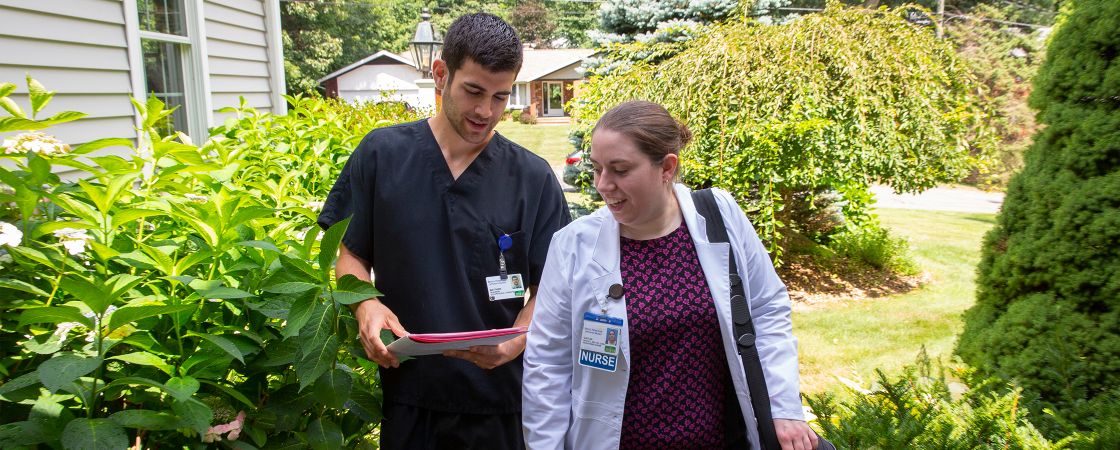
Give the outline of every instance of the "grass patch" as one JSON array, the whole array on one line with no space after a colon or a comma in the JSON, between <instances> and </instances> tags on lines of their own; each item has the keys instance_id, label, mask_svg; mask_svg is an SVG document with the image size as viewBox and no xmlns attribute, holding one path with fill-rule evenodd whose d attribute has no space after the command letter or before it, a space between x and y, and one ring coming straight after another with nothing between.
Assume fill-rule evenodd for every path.
<instances>
[{"instance_id":1,"label":"grass patch","mask_svg":"<svg viewBox=\"0 0 1120 450\"><path fill-rule=\"evenodd\" d=\"M505 120L497 125L496 130L502 135L545 159L553 167L563 166L566 156L574 150L568 139L569 127L561 125L531 125Z\"/></svg>"},{"instance_id":2,"label":"grass patch","mask_svg":"<svg viewBox=\"0 0 1120 450\"><path fill-rule=\"evenodd\" d=\"M895 235L907 239L920 269L928 272L929 282L920 289L903 294L875 299L833 303L820 308L794 312L794 329L799 341L801 360L802 390L807 393L840 392L838 376L866 381L874 380L876 367L891 375L898 374L903 367L913 362L923 347L934 359L948 357L963 326L960 314L974 303L975 269L980 257L980 246L984 233L994 225L995 215L884 209L877 212L883 225Z\"/></svg>"}]
</instances>

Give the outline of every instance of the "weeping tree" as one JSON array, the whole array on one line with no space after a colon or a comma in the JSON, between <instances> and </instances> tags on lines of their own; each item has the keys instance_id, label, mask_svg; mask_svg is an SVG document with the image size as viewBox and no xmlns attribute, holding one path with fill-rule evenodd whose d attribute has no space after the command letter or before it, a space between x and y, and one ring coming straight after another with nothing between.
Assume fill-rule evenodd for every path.
<instances>
[{"instance_id":1,"label":"weeping tree","mask_svg":"<svg viewBox=\"0 0 1120 450\"><path fill-rule=\"evenodd\" d=\"M997 225L986 237L978 273L976 305L965 314L965 327L956 350L964 360L988 372L1018 381L1026 391L1042 397L1037 409L1048 408L1074 426L1111 433L1111 449L1120 444L1120 253L1116 248L1120 238L1120 2L1113 0L1078 0L1064 25L1054 35L1030 97L1030 105L1039 111L1037 120L1045 126L1027 152L1025 168L1012 179Z\"/></svg>"},{"instance_id":2,"label":"weeping tree","mask_svg":"<svg viewBox=\"0 0 1120 450\"><path fill-rule=\"evenodd\" d=\"M674 55L655 63L638 62L592 80L574 104L572 112L580 129L587 131L605 111L623 101L639 98L657 102L687 123L697 138L683 153L682 180L693 187L721 186L737 196L776 258L781 253L779 237L814 222L812 210L821 206L816 198L822 193L842 197L842 214L853 227L869 223L870 187L875 181L888 184L898 191L916 192L966 175L973 161L969 150L983 142L986 133L974 96L974 82L948 43L935 39L933 30L906 22L904 9L876 10L849 9L835 3L821 13L808 15L783 25L768 25L736 19L706 28ZM633 53L657 51L656 47L638 43L615 47L609 57L634 60Z\"/></svg>"}]
</instances>

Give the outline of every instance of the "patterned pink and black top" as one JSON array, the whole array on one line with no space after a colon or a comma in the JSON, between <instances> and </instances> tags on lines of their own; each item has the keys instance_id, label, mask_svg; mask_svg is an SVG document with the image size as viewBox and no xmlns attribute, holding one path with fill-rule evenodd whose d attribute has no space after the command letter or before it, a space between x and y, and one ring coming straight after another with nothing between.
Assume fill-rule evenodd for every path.
<instances>
[{"instance_id":1,"label":"patterned pink and black top","mask_svg":"<svg viewBox=\"0 0 1120 450\"><path fill-rule=\"evenodd\" d=\"M666 236L649 240L621 239L621 272L626 295L631 364L621 434L621 449L653 449L726 448L725 411L730 379L714 303L687 227L683 222L678 229Z\"/></svg>"}]
</instances>

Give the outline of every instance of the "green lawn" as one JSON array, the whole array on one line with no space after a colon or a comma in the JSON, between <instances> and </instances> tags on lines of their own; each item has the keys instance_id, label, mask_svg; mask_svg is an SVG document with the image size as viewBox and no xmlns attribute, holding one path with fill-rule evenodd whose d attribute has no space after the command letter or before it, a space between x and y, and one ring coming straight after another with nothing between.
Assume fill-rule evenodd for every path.
<instances>
[{"instance_id":1,"label":"green lawn","mask_svg":"<svg viewBox=\"0 0 1120 450\"><path fill-rule=\"evenodd\" d=\"M496 129L499 133L516 143L539 155L548 161L551 166L555 167L563 165L565 157L574 150L568 139L569 126L561 125L528 125L506 120L499 123Z\"/></svg>"},{"instance_id":2,"label":"green lawn","mask_svg":"<svg viewBox=\"0 0 1120 450\"><path fill-rule=\"evenodd\" d=\"M974 280L983 234L994 225L995 215L883 209L877 211L883 224L895 234L909 240L919 266L931 276L928 284L912 292L883 298L834 304L822 308L795 312L793 319L801 356L802 391L808 393L840 390L838 376L858 381L865 386L874 379L874 369L879 368L894 374L904 365L913 362L923 346L931 357L947 360L962 326L961 314L974 303Z\"/></svg>"}]
</instances>

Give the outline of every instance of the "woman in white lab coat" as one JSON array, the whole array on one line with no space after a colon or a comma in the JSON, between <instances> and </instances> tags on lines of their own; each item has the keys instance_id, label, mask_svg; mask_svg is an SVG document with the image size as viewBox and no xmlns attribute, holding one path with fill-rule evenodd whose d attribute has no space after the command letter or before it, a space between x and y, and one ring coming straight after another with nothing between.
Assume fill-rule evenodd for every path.
<instances>
[{"instance_id":1,"label":"woman in white lab coat","mask_svg":"<svg viewBox=\"0 0 1120 450\"><path fill-rule=\"evenodd\" d=\"M673 182L679 166L678 154L692 135L659 104L628 101L605 114L593 130L591 155L596 187L607 205L554 234L540 285L524 358L523 425L528 449L703 448L760 448L745 373L732 336L728 244L709 242L704 219L696 210L688 188ZM725 221L751 311L776 430L782 450L814 450L818 439L804 421L800 400L796 341L792 334L789 298L760 240L741 210L727 193L717 190L715 198Z\"/></svg>"}]
</instances>

